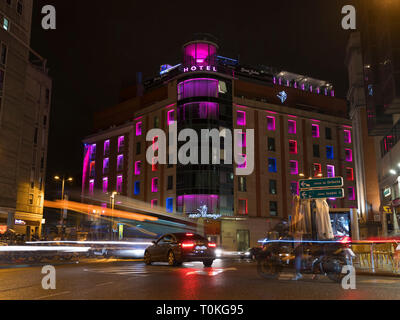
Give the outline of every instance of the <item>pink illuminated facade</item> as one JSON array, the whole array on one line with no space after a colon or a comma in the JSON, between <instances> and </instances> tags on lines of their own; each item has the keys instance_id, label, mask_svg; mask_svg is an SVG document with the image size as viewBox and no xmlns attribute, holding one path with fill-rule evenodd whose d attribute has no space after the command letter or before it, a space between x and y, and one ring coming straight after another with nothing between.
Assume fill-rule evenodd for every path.
<instances>
[{"instance_id":1,"label":"pink illuminated facade","mask_svg":"<svg viewBox=\"0 0 400 320\"><path fill-rule=\"evenodd\" d=\"M348 161L352 156L351 121L345 117L346 102L330 96L329 90L324 94L325 89L294 82L275 74L275 84L271 73L264 77L254 75L259 71L237 66L227 66L235 59L228 59L218 56L218 46L209 41L202 40L184 45L181 66L170 71L164 71L160 78L151 79L145 83L144 96L133 96L119 105L98 116L98 132L84 140L88 154L84 163L84 195L92 190L106 194L115 191L129 198L146 203L152 208L163 208L166 214L201 220L205 225L204 233L224 248L230 250L245 250L253 246L282 219L288 219L291 213L293 196L299 194L298 175L315 171L315 164L319 164L317 172L326 177L336 176L351 177L345 180L346 198L335 201L337 207L349 208L357 205L353 199L356 194L352 163ZM157 153L159 140L145 141L149 130L156 128L167 132L175 120L179 131L192 128L198 132L204 129L254 130L254 148L255 156L254 171L248 176L236 176L237 167L248 167L249 161L245 154L251 146L248 134L241 132L236 145L244 150L240 153L246 160L242 165L232 164L210 165L156 164L158 153L149 164L146 159L146 150L151 147ZM109 169L107 174L100 167L105 159L109 159ZM277 96L284 91L288 95L284 104ZM327 146L333 151L327 157Z\"/></svg>"}]
</instances>

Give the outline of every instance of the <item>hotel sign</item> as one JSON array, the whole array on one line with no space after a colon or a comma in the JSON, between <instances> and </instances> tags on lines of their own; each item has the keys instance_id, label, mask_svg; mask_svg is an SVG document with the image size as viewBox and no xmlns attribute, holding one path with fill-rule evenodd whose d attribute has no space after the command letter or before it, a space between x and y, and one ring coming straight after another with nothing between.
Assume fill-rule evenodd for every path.
<instances>
[{"instance_id":1,"label":"hotel sign","mask_svg":"<svg viewBox=\"0 0 400 320\"><path fill-rule=\"evenodd\" d=\"M213 66L193 66L189 67L184 67L183 70L184 73L192 72L205 71L214 72L218 72L217 67Z\"/></svg>"}]
</instances>

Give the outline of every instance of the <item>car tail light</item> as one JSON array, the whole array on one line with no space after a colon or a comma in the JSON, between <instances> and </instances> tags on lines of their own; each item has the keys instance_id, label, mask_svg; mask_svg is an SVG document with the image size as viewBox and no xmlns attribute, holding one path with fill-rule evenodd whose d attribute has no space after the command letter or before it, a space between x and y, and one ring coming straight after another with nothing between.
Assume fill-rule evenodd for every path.
<instances>
[{"instance_id":1,"label":"car tail light","mask_svg":"<svg viewBox=\"0 0 400 320\"><path fill-rule=\"evenodd\" d=\"M182 248L187 249L193 248L195 244L192 242L185 242L181 244Z\"/></svg>"},{"instance_id":2,"label":"car tail light","mask_svg":"<svg viewBox=\"0 0 400 320\"><path fill-rule=\"evenodd\" d=\"M192 233L186 233L186 237L187 236L191 237L195 235Z\"/></svg>"},{"instance_id":3,"label":"car tail light","mask_svg":"<svg viewBox=\"0 0 400 320\"><path fill-rule=\"evenodd\" d=\"M216 248L216 244L214 243L208 243L208 246L211 248Z\"/></svg>"}]
</instances>

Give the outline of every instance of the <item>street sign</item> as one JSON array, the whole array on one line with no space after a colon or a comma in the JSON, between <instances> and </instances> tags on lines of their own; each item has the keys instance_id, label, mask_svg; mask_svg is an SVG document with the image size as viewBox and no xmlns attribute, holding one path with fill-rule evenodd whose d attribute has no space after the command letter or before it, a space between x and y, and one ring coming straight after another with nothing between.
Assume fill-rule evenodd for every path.
<instances>
[{"instance_id":1,"label":"street sign","mask_svg":"<svg viewBox=\"0 0 400 320\"><path fill-rule=\"evenodd\" d=\"M334 187L338 188L343 186L343 178L341 177L336 177L334 178L313 179L304 180L300 180L299 183L300 189L321 188L327 188Z\"/></svg>"},{"instance_id":2,"label":"street sign","mask_svg":"<svg viewBox=\"0 0 400 320\"><path fill-rule=\"evenodd\" d=\"M383 206L383 210L386 214L387 213L391 214L392 212L392 211L390 206Z\"/></svg>"},{"instance_id":3,"label":"street sign","mask_svg":"<svg viewBox=\"0 0 400 320\"><path fill-rule=\"evenodd\" d=\"M334 198L343 198L344 196L344 189L322 189L320 190L304 190L300 191L300 196L302 200L305 199L313 199Z\"/></svg>"}]
</instances>

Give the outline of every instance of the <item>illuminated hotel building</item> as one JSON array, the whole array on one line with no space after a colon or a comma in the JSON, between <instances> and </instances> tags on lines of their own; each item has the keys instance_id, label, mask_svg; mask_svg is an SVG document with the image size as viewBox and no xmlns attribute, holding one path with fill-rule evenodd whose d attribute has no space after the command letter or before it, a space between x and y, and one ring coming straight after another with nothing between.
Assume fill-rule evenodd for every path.
<instances>
[{"instance_id":1,"label":"illuminated hotel building","mask_svg":"<svg viewBox=\"0 0 400 320\"><path fill-rule=\"evenodd\" d=\"M346 101L335 98L332 86L326 82L287 72L277 72L265 67L256 68L242 65L237 60L218 56L218 46L211 40L197 40L183 45L183 59L181 64L163 67L159 76L144 83L142 90L140 84L123 91L121 103L95 115L95 134L84 138L83 191L84 198L98 191L103 193L117 191L130 198L163 207L166 213L175 213L195 219L203 213L205 234L211 237L226 249L242 251L255 244L282 219L288 219L291 214L293 195L299 194L299 176L302 172L307 176L344 177L345 199L330 200L331 207L342 208L356 207L356 188L354 176L353 145L351 121L347 117ZM145 140L148 131L157 127L167 133L174 120L177 121L178 134L189 128L198 132L202 129L254 129L254 171L248 176L235 175L238 164L204 165L153 165L146 162L146 150L154 144ZM246 135L233 141L246 149L249 145ZM224 141L221 145L221 155L225 147ZM185 143L179 141L178 150Z\"/></svg>"}]
</instances>

